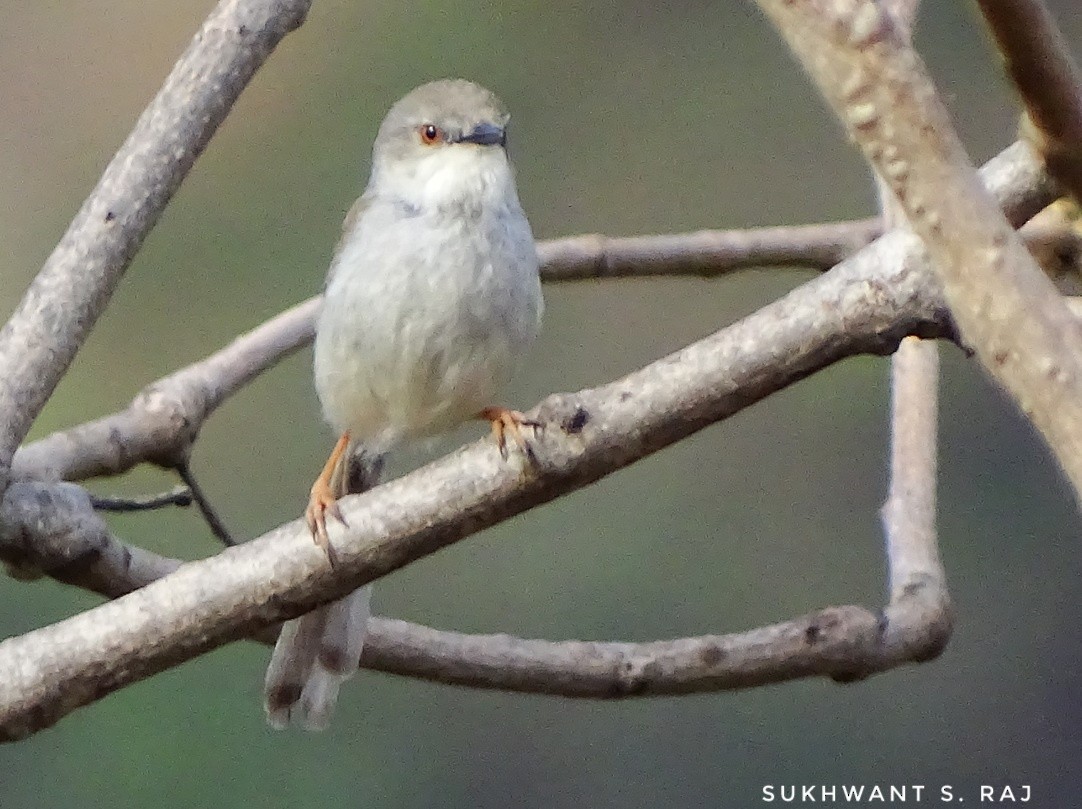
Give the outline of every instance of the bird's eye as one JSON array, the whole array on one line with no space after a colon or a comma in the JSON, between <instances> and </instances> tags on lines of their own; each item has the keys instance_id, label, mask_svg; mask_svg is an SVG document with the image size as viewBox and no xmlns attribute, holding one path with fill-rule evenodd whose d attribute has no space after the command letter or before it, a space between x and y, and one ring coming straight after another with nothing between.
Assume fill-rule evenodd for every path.
<instances>
[{"instance_id":1,"label":"bird's eye","mask_svg":"<svg viewBox=\"0 0 1082 809\"><path fill-rule=\"evenodd\" d=\"M443 139L443 132L440 128L433 124L424 124L419 127L419 135L422 142L427 145L431 145Z\"/></svg>"}]
</instances>

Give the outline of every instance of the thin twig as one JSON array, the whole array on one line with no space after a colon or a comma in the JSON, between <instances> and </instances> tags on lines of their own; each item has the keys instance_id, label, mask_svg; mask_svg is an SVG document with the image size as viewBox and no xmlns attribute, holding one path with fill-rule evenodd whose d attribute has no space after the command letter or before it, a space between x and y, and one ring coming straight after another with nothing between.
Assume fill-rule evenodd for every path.
<instances>
[{"instance_id":1,"label":"thin twig","mask_svg":"<svg viewBox=\"0 0 1082 809\"><path fill-rule=\"evenodd\" d=\"M214 536L227 547L232 547L238 544L233 538L200 486L197 479L191 470L190 462L186 459L177 463L175 468L178 474L189 490L204 519L210 528Z\"/></svg>"},{"instance_id":2,"label":"thin twig","mask_svg":"<svg viewBox=\"0 0 1082 809\"><path fill-rule=\"evenodd\" d=\"M0 493L6 485L13 454L110 299L133 255L244 87L280 40L303 22L311 0L222 0L200 29L110 164L0 334Z\"/></svg>"},{"instance_id":3,"label":"thin twig","mask_svg":"<svg viewBox=\"0 0 1082 809\"><path fill-rule=\"evenodd\" d=\"M859 221L780 227L767 227L736 230L711 230L692 233L615 238L594 234L569 237L542 242L537 246L542 263L542 279L547 282L639 277L688 275L711 278L749 267L782 266L826 270L869 243L882 233L881 221L874 218Z\"/></svg>"},{"instance_id":4,"label":"thin twig","mask_svg":"<svg viewBox=\"0 0 1082 809\"><path fill-rule=\"evenodd\" d=\"M138 512L158 509L169 506L186 507L191 505L193 501L193 492L188 486L179 486L170 491L150 496L133 498L93 494L89 495L91 504L95 510L100 511L123 513L128 512Z\"/></svg>"},{"instance_id":5,"label":"thin twig","mask_svg":"<svg viewBox=\"0 0 1082 809\"><path fill-rule=\"evenodd\" d=\"M1026 110L1024 131L1045 159L1051 172L1077 200L1082 204L1082 76L1050 12L1041 0L977 0L1003 58L1006 71L1018 90Z\"/></svg>"}]
</instances>

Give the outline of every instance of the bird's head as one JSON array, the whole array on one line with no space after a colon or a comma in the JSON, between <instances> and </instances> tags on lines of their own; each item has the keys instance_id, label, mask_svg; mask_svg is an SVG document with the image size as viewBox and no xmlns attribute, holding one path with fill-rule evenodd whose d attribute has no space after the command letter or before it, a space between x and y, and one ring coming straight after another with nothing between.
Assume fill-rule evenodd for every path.
<instances>
[{"instance_id":1,"label":"bird's head","mask_svg":"<svg viewBox=\"0 0 1082 809\"><path fill-rule=\"evenodd\" d=\"M373 149L373 163L369 191L398 197L422 208L484 204L489 199L503 199L509 192L517 204L511 167L506 153L508 112L495 95L477 84L459 79L433 81L417 88L393 105L381 125Z\"/></svg>"}]
</instances>

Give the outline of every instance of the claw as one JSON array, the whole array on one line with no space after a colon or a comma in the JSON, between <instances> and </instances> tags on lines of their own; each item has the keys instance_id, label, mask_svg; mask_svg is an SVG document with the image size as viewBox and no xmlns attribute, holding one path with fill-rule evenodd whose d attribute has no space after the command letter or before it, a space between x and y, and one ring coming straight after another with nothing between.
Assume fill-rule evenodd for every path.
<instances>
[{"instance_id":1,"label":"claw","mask_svg":"<svg viewBox=\"0 0 1082 809\"><path fill-rule=\"evenodd\" d=\"M509 458L508 443L507 439L508 434L522 453L531 461L535 461L536 457L530 442L523 433L523 429L527 427L531 428L535 434L538 429L544 426L542 422L527 418L521 412L501 407L489 407L484 409L479 413L479 417L491 421L492 434L502 457L505 461Z\"/></svg>"},{"instance_id":2,"label":"claw","mask_svg":"<svg viewBox=\"0 0 1082 809\"><path fill-rule=\"evenodd\" d=\"M305 519L314 541L327 555L333 566L335 562L335 556L333 548L330 543L327 528L327 516L329 515L348 527L347 523L335 498L328 485L323 480L317 480L312 488L308 505L305 511Z\"/></svg>"},{"instance_id":3,"label":"claw","mask_svg":"<svg viewBox=\"0 0 1082 809\"><path fill-rule=\"evenodd\" d=\"M322 472L312 486L308 504L305 510L305 519L315 544L326 553L332 566L336 564L336 557L333 547L330 543L327 528L327 514L336 519L344 526L348 525L337 502L338 496L332 488L331 481L349 444L348 434L343 433Z\"/></svg>"}]
</instances>

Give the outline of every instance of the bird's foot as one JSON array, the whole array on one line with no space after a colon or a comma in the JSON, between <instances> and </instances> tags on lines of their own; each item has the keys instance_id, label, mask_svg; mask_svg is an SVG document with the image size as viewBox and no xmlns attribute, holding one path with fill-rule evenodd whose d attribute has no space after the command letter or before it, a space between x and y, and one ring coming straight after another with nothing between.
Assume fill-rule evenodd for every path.
<instances>
[{"instance_id":1,"label":"bird's foot","mask_svg":"<svg viewBox=\"0 0 1082 809\"><path fill-rule=\"evenodd\" d=\"M534 432L543 426L542 422L526 418L521 412L503 407L494 406L485 408L480 412L478 417L490 421L492 428L492 434L503 459L507 460L509 456L508 447L508 435L512 439L522 453L532 462L536 459L531 443L524 434L524 428L530 427Z\"/></svg>"},{"instance_id":2,"label":"bird's foot","mask_svg":"<svg viewBox=\"0 0 1082 809\"><path fill-rule=\"evenodd\" d=\"M312 486L309 501L305 511L305 519L314 541L327 555L332 567L336 562L334 550L330 543L327 528L327 515L332 516L344 525L349 527L338 504L337 499L327 481L321 476Z\"/></svg>"},{"instance_id":3,"label":"bird's foot","mask_svg":"<svg viewBox=\"0 0 1082 809\"><path fill-rule=\"evenodd\" d=\"M312 486L308 504L305 510L305 519L315 544L325 552L332 567L336 562L335 554L328 537L326 521L328 513L344 525L349 527L337 503L339 495L345 491L341 490L342 470L341 466L350 445L350 437L348 432L344 432L339 438L324 467ZM337 493L331 481L337 481L339 485Z\"/></svg>"}]
</instances>

